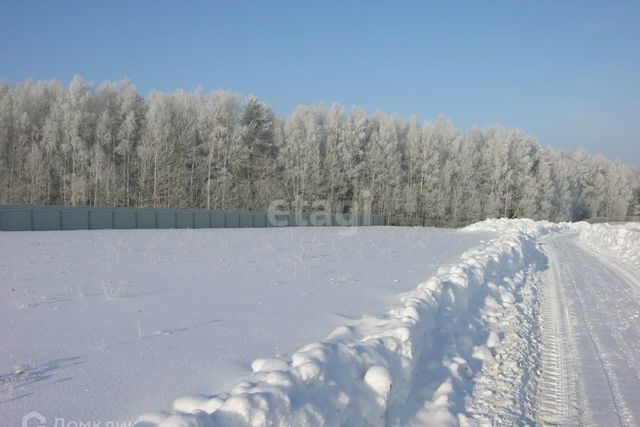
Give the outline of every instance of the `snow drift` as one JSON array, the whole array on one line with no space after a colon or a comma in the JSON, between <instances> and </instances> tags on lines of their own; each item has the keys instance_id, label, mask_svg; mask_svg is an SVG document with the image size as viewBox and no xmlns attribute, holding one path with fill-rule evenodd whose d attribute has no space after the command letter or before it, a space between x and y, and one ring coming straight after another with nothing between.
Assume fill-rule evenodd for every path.
<instances>
[{"instance_id":1,"label":"snow drift","mask_svg":"<svg viewBox=\"0 0 640 427\"><path fill-rule=\"evenodd\" d=\"M636 270L640 272L640 223L632 223L612 225L607 223L601 224L594 224L580 223L575 225L579 231L579 237L581 241L585 243L594 250L615 256Z\"/></svg>"},{"instance_id":2,"label":"snow drift","mask_svg":"<svg viewBox=\"0 0 640 427\"><path fill-rule=\"evenodd\" d=\"M464 425L480 419L528 421L531 409L526 402L513 400L513 395L535 386L534 366L537 349L536 328L535 275L547 261L537 246L535 238L560 227L556 224L523 220L486 220L467 229L499 231L499 237L463 254L459 262L439 269L438 273L402 298L402 303L383 314L367 316L335 329L325 340L302 347L288 360L259 358L252 365L254 381L238 383L229 393L213 396L185 396L174 401L173 411L144 414L137 422L137 426L310 426L333 425L367 426L398 425ZM511 368L506 372L495 367L506 363ZM528 330L518 329L520 324L527 323ZM530 322L518 322L524 315ZM500 349L508 341L508 351Z\"/></svg>"}]
</instances>

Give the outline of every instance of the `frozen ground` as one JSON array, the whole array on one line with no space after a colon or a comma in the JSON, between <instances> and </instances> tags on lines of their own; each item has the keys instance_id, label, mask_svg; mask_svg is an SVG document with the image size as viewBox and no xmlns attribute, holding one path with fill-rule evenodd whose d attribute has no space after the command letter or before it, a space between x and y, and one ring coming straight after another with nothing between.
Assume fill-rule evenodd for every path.
<instances>
[{"instance_id":1,"label":"frozen ground","mask_svg":"<svg viewBox=\"0 0 640 427\"><path fill-rule=\"evenodd\" d=\"M0 420L14 424L31 409L69 420L138 420L138 426L329 426L640 425L640 225L557 224L524 220L488 220L457 231L400 228L239 230L100 232L6 233L0 235L2 298Z\"/></svg>"},{"instance_id":2,"label":"frozen ground","mask_svg":"<svg viewBox=\"0 0 640 427\"><path fill-rule=\"evenodd\" d=\"M68 420L134 420L142 413L171 406L174 399L182 395L219 393L231 388L239 379L250 377L252 361L263 356L289 358L299 346L325 338L335 327L352 322L365 313L378 313L399 302L400 295L436 273L439 266L458 261L462 253L494 237L495 233L383 227L354 229L320 228L189 230L151 230L0 233L0 426L14 426L28 411L37 410L51 420L58 417Z\"/></svg>"}]
</instances>

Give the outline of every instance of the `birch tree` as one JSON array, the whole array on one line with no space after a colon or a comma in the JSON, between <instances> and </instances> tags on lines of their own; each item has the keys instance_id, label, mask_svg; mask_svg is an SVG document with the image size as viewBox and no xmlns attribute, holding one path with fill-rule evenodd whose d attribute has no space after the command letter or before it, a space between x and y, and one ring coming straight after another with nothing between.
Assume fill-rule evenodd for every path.
<instances>
[{"instance_id":1,"label":"birch tree","mask_svg":"<svg viewBox=\"0 0 640 427\"><path fill-rule=\"evenodd\" d=\"M372 198L374 212L385 213L392 223L458 226L489 217L527 217L539 219L574 220L593 218L622 219L637 212L640 201L640 174L639 169L579 150L574 153L543 147L524 131L496 126L463 132L443 115L423 124L414 115L407 120L379 112L370 116L358 106L345 113L343 106L300 106L289 116L278 116L264 103L251 95L243 102L240 95L230 92L155 92L144 98L130 81L104 82L96 87L76 76L67 87L57 82L0 83L0 203L18 203L111 206L196 207L231 209L265 209L274 200L284 198L309 211L314 200L327 198L333 211L350 211L349 202Z\"/></svg>"}]
</instances>

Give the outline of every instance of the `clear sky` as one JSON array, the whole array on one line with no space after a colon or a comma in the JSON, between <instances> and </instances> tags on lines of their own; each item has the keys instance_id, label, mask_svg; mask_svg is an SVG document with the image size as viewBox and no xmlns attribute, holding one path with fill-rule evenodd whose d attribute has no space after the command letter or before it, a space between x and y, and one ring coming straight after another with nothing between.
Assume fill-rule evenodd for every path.
<instances>
[{"instance_id":1,"label":"clear sky","mask_svg":"<svg viewBox=\"0 0 640 427\"><path fill-rule=\"evenodd\" d=\"M360 105L371 112L377 110L430 120L442 112L463 129L496 123L521 128L537 137L542 144L571 149L580 147L640 166L640 1L375 1L157 1L54 1L4 0L0 6L0 78L13 82L28 78L69 80L76 73L93 82L130 78L143 93L202 87L207 91L222 88L257 95L278 112L288 114L299 104L339 102L347 106Z\"/></svg>"}]
</instances>

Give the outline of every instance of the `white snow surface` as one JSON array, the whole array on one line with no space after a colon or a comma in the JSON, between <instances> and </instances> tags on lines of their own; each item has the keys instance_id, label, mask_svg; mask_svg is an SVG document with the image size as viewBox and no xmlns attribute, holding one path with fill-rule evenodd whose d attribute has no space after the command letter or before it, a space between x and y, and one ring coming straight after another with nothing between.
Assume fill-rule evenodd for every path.
<instances>
[{"instance_id":1,"label":"white snow surface","mask_svg":"<svg viewBox=\"0 0 640 427\"><path fill-rule=\"evenodd\" d=\"M612 255L640 273L640 223L633 222L622 224L594 224L580 223L575 225L575 228L579 230L579 236L580 240L596 251Z\"/></svg>"},{"instance_id":2,"label":"white snow surface","mask_svg":"<svg viewBox=\"0 0 640 427\"><path fill-rule=\"evenodd\" d=\"M335 329L325 340L305 345L288 357L254 363L255 374L250 381L242 381L225 393L208 396L185 396L176 400L171 412L152 412L139 417L139 426L315 426L328 425L363 426L404 425L470 425L478 423L528 423L533 415L535 401L526 398L529 391L536 388L534 371L538 362L537 273L545 259L535 243L536 238L560 226L530 221L491 221L468 228L466 232L482 230L497 232L498 237L464 253L459 261L440 268L435 275L404 295L400 303L382 314L365 316ZM503 378L504 366L511 366L510 372Z\"/></svg>"},{"instance_id":3,"label":"white snow surface","mask_svg":"<svg viewBox=\"0 0 640 427\"><path fill-rule=\"evenodd\" d=\"M355 340L358 333L366 334L365 325L381 332L387 315L360 317L369 313L381 313L400 302L401 296L438 272L438 267L459 261L461 254L495 237L496 233L415 228L363 227L348 228L225 229L209 230L125 230L25 232L0 232L0 426L20 425L21 416L35 409L51 421L58 417L70 421L135 421L142 413L174 407L185 412L212 411L225 400L218 415L257 411L253 423L264 413L264 423L278 415L260 407L258 387L236 386L237 398L224 398L238 381L267 382L274 392L286 378L298 374L296 386L303 390L313 382L325 388L324 371L357 373L359 391L349 390L349 399L382 399L397 373L388 362L365 364L371 372L360 372L345 359L345 369L339 367L344 342ZM316 344L296 352L302 345L321 340L341 324L327 344ZM295 399L298 394L293 385L277 392ZM326 410L334 403L329 396L317 404ZM197 417L178 413L176 420ZM310 399L314 396L300 392L301 398ZM244 395L239 390L252 389Z\"/></svg>"},{"instance_id":4,"label":"white snow surface","mask_svg":"<svg viewBox=\"0 0 640 427\"><path fill-rule=\"evenodd\" d=\"M458 231L414 228L368 227L357 229L309 228L273 229L0 233L0 278L6 297L0 301L0 333L0 421L18 425L20 417L30 410L71 420L137 420L138 427L201 426L343 426L636 425L640 417L640 367L638 360L640 333L640 272L638 268L638 224L613 225L563 224L525 220L487 220Z\"/></svg>"}]
</instances>

